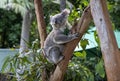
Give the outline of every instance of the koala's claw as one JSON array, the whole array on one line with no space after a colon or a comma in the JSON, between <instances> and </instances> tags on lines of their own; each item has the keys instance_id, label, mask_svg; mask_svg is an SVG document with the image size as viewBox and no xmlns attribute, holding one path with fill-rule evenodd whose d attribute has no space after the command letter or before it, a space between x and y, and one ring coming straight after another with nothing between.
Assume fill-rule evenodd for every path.
<instances>
[{"instance_id":1,"label":"koala's claw","mask_svg":"<svg viewBox=\"0 0 120 81\"><path fill-rule=\"evenodd\" d=\"M65 57L66 56L61 55L57 63L53 63L56 64L57 64L61 62Z\"/></svg>"},{"instance_id":2,"label":"koala's claw","mask_svg":"<svg viewBox=\"0 0 120 81\"><path fill-rule=\"evenodd\" d=\"M79 37L81 35L79 33L75 33L74 35L73 33L74 39L75 39Z\"/></svg>"},{"instance_id":3,"label":"koala's claw","mask_svg":"<svg viewBox=\"0 0 120 81\"><path fill-rule=\"evenodd\" d=\"M75 36L78 37L80 36L80 33L75 33Z\"/></svg>"}]
</instances>

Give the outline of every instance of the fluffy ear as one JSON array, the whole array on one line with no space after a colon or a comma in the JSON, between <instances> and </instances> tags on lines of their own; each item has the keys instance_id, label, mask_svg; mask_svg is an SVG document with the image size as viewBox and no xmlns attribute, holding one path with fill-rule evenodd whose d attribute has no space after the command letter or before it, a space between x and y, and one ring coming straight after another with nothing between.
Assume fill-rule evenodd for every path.
<instances>
[{"instance_id":1,"label":"fluffy ear","mask_svg":"<svg viewBox=\"0 0 120 81\"><path fill-rule=\"evenodd\" d=\"M50 20L51 20L53 16L51 14L50 16Z\"/></svg>"},{"instance_id":2,"label":"fluffy ear","mask_svg":"<svg viewBox=\"0 0 120 81\"><path fill-rule=\"evenodd\" d=\"M62 12L62 14L69 15L70 14L70 10L68 9L64 9Z\"/></svg>"}]
</instances>

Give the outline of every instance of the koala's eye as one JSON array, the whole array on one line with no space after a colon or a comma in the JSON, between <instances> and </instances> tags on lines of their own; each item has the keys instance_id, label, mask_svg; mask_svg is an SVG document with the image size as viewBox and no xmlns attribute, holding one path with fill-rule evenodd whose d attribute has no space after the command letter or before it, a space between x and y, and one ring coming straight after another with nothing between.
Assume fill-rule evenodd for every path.
<instances>
[{"instance_id":1,"label":"koala's eye","mask_svg":"<svg viewBox=\"0 0 120 81\"><path fill-rule=\"evenodd\" d=\"M58 24L62 23L63 19L61 18L56 18L55 21L56 24Z\"/></svg>"},{"instance_id":2,"label":"koala's eye","mask_svg":"<svg viewBox=\"0 0 120 81\"><path fill-rule=\"evenodd\" d=\"M54 20L55 25L57 22L58 24L58 21L56 17Z\"/></svg>"},{"instance_id":3,"label":"koala's eye","mask_svg":"<svg viewBox=\"0 0 120 81\"><path fill-rule=\"evenodd\" d=\"M56 20L55 23L58 24L62 23L62 21L60 20Z\"/></svg>"}]
</instances>

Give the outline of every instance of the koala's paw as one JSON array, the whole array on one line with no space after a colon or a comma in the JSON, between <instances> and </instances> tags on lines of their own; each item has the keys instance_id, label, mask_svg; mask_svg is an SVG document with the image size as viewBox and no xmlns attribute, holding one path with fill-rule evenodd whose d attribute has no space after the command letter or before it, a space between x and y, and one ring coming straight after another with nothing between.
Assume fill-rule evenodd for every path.
<instances>
[{"instance_id":1,"label":"koala's paw","mask_svg":"<svg viewBox=\"0 0 120 81\"><path fill-rule=\"evenodd\" d=\"M75 36L78 37L81 35L79 33L75 33Z\"/></svg>"},{"instance_id":2,"label":"koala's paw","mask_svg":"<svg viewBox=\"0 0 120 81\"><path fill-rule=\"evenodd\" d=\"M58 62L59 62L64 59L64 56L62 54L59 58Z\"/></svg>"},{"instance_id":3,"label":"koala's paw","mask_svg":"<svg viewBox=\"0 0 120 81\"><path fill-rule=\"evenodd\" d=\"M55 64L57 64L61 62L65 57L66 56L61 55L58 60Z\"/></svg>"},{"instance_id":4,"label":"koala's paw","mask_svg":"<svg viewBox=\"0 0 120 81\"><path fill-rule=\"evenodd\" d=\"M74 38L79 38L80 34L78 33L73 34L74 36Z\"/></svg>"}]
</instances>

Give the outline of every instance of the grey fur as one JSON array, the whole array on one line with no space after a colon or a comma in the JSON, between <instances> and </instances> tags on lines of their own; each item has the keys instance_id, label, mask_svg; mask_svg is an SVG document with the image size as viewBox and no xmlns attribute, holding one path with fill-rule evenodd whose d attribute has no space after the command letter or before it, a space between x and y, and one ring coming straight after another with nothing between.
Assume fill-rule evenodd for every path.
<instances>
[{"instance_id":1,"label":"grey fur","mask_svg":"<svg viewBox=\"0 0 120 81\"><path fill-rule=\"evenodd\" d=\"M78 34L72 34L66 35L65 36L64 31L66 27L67 22L67 18L69 14L69 10L66 9L62 11L62 12L51 17L50 18L50 24L52 25L53 29L47 37L44 44L44 53L48 61L55 64L59 63L64 57L63 54L62 56L65 46L65 44L77 38L78 38Z\"/></svg>"}]
</instances>

